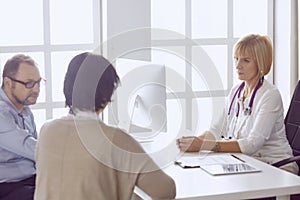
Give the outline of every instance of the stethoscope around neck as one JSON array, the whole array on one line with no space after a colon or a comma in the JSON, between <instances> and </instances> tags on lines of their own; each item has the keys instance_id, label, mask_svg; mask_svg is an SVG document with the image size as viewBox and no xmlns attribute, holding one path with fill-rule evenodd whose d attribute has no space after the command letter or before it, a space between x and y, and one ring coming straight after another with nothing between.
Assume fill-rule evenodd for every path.
<instances>
[{"instance_id":1,"label":"stethoscope around neck","mask_svg":"<svg viewBox=\"0 0 300 200\"><path fill-rule=\"evenodd\" d=\"M244 115L246 116L250 116L252 112L252 109L255 96L257 91L263 82L264 81L264 77L261 77L257 83L254 89L252 94L248 105L244 110ZM240 99L240 95L245 85L245 82L243 82L238 88L234 94L234 95L231 101L227 115L230 116L235 100L236 96L239 100ZM240 103L237 103L237 111L235 117L238 118L240 111ZM233 139L232 138L232 136L226 137L223 135L221 135L221 138L227 140Z\"/></svg>"}]
</instances>

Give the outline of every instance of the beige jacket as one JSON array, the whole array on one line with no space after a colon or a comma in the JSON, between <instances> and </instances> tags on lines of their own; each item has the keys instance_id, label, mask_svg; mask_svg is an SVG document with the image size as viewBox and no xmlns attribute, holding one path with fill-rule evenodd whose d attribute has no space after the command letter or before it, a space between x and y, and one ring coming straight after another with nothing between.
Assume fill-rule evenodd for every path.
<instances>
[{"instance_id":1,"label":"beige jacket","mask_svg":"<svg viewBox=\"0 0 300 200\"><path fill-rule=\"evenodd\" d=\"M175 197L176 190L174 181L162 171L158 167L137 142L128 135L119 129L107 126L99 120L88 117L75 117L70 116L48 122L42 127L37 145L36 160L37 175L34 199L39 200L98 200L131 199L134 187L137 186L154 198L161 199L170 199Z\"/></svg>"}]
</instances>

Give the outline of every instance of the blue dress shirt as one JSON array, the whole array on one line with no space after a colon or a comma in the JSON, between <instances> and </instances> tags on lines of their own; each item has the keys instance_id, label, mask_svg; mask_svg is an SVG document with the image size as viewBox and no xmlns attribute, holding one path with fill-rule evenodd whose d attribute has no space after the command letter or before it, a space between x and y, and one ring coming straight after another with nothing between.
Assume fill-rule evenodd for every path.
<instances>
[{"instance_id":1,"label":"blue dress shirt","mask_svg":"<svg viewBox=\"0 0 300 200\"><path fill-rule=\"evenodd\" d=\"M9 99L4 92L2 88L0 88L0 182L13 182L22 180L27 178L35 174L35 151L37 139L36 125L35 124L33 115L29 107L25 106L22 112L20 113Z\"/></svg>"}]
</instances>

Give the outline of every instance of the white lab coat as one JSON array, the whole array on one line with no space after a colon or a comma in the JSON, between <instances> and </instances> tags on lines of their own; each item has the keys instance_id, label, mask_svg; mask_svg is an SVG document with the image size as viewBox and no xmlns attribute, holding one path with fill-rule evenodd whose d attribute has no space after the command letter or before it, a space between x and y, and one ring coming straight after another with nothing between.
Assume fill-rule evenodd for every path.
<instances>
[{"instance_id":1,"label":"white lab coat","mask_svg":"<svg viewBox=\"0 0 300 200\"><path fill-rule=\"evenodd\" d=\"M238 89L239 85L233 87L229 95L223 116L222 116L217 120L213 122L210 128L210 132L214 134L217 139L222 139L222 137L236 139L242 152L270 164L289 157L293 155L291 148L286 137L284 122L284 111L281 96L277 88L266 80L265 79L263 85L258 90L255 96L252 108L252 112L250 116L244 114L244 109L248 107L251 96L244 101L244 107L238 97L236 96L229 116L227 113L231 102L235 92ZM294 163L283 168L294 173L298 173L298 166ZM237 107L237 103L240 103L240 111L238 116L236 119Z\"/></svg>"}]
</instances>

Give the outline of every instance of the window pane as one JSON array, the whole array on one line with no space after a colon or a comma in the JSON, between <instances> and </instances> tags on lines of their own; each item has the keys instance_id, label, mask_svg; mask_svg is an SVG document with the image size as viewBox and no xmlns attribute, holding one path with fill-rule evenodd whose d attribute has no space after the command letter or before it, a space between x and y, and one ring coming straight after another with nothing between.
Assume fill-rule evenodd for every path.
<instances>
[{"instance_id":1,"label":"window pane","mask_svg":"<svg viewBox=\"0 0 300 200\"><path fill-rule=\"evenodd\" d=\"M231 66L228 66L228 58L232 59L232 55L228 55L227 50L227 46L225 45L212 45L208 46L202 46L202 47L208 55L214 64L214 65L219 73L219 77L221 78L223 84L223 88L218 88L222 90L226 90L228 87L228 78L232 78L230 77L228 77L228 71Z\"/></svg>"},{"instance_id":2,"label":"window pane","mask_svg":"<svg viewBox=\"0 0 300 200\"><path fill-rule=\"evenodd\" d=\"M166 69L166 84L168 88L174 92L178 92L186 90L185 89L185 77L186 61L184 57L185 53L184 47L161 47L159 48L153 49L152 54L152 62L155 64L161 64L165 65ZM179 75L179 79L177 78Z\"/></svg>"},{"instance_id":3,"label":"window pane","mask_svg":"<svg viewBox=\"0 0 300 200\"><path fill-rule=\"evenodd\" d=\"M26 55L30 56L37 64L37 66L40 72L41 77L44 78L45 78L45 74L44 59L44 54L40 52L18 52L18 53ZM17 54L17 53L2 53L4 54L0 54L1 74L4 66L8 59L12 58L13 56ZM36 103L45 102L45 82L42 81L40 85L40 93L38 98ZM0 79L2 83L2 75Z\"/></svg>"},{"instance_id":4,"label":"window pane","mask_svg":"<svg viewBox=\"0 0 300 200\"><path fill-rule=\"evenodd\" d=\"M193 105L192 111L193 123L193 127L197 127L196 130L197 135L204 133L202 132L209 129L212 122L218 118L220 116L221 116L224 111L225 105L225 97L207 97L209 98L194 99L193 102L192 107Z\"/></svg>"},{"instance_id":5,"label":"window pane","mask_svg":"<svg viewBox=\"0 0 300 200\"><path fill-rule=\"evenodd\" d=\"M233 10L234 10L233 16L234 22L233 26L234 28L234 37L238 37L238 38L250 33L254 33L267 34L268 20L268 0L234 0L234 6Z\"/></svg>"},{"instance_id":6,"label":"window pane","mask_svg":"<svg viewBox=\"0 0 300 200\"><path fill-rule=\"evenodd\" d=\"M55 0L50 0L50 8L51 40L51 44L67 44L72 43L70 44L83 43L93 43L93 0L71 0L67 1Z\"/></svg>"},{"instance_id":7,"label":"window pane","mask_svg":"<svg viewBox=\"0 0 300 200\"><path fill-rule=\"evenodd\" d=\"M46 120L46 114L45 109L32 109L32 112L34 116L34 118L36 125L36 129L39 134L40 130L40 129L45 122Z\"/></svg>"},{"instance_id":8,"label":"window pane","mask_svg":"<svg viewBox=\"0 0 300 200\"><path fill-rule=\"evenodd\" d=\"M183 99L171 99L173 100L168 100L166 101L167 111L167 133L170 134L174 134L178 135L181 134L185 134L181 132L181 128L185 129L186 125L185 121L186 117L185 108L185 100Z\"/></svg>"},{"instance_id":9,"label":"window pane","mask_svg":"<svg viewBox=\"0 0 300 200\"><path fill-rule=\"evenodd\" d=\"M166 29L169 30L174 31L182 35L185 35L185 1L181 0L163 0L165 1L157 0L152 0L151 3L152 8L151 9L151 27L154 28ZM153 39L175 39L168 36L166 36L167 38L164 38L165 36L159 35L153 35ZM172 8L169 6L172 5Z\"/></svg>"},{"instance_id":10,"label":"window pane","mask_svg":"<svg viewBox=\"0 0 300 200\"><path fill-rule=\"evenodd\" d=\"M32 45L43 44L43 8L42 1L30 0L23 1L17 0L11 0L7 1L1 1L0 4L0 46L19 45Z\"/></svg>"},{"instance_id":11,"label":"window pane","mask_svg":"<svg viewBox=\"0 0 300 200\"><path fill-rule=\"evenodd\" d=\"M192 22L191 20L192 28L192 38L208 38L223 37L227 37L227 0L192 0Z\"/></svg>"},{"instance_id":12,"label":"window pane","mask_svg":"<svg viewBox=\"0 0 300 200\"><path fill-rule=\"evenodd\" d=\"M194 91L223 90L224 88L224 82L227 81L227 71L226 67L227 65L226 58L227 54L226 50L223 45L218 46L214 46L208 47L207 45L204 49L202 46L193 47L192 52L192 62L193 66L192 75L192 87Z\"/></svg>"},{"instance_id":13,"label":"window pane","mask_svg":"<svg viewBox=\"0 0 300 200\"><path fill-rule=\"evenodd\" d=\"M118 58L115 63L112 64L116 67L116 70L120 79L122 84L122 78L128 73L136 68L151 64L150 62L137 60L122 58Z\"/></svg>"},{"instance_id":14,"label":"window pane","mask_svg":"<svg viewBox=\"0 0 300 200\"><path fill-rule=\"evenodd\" d=\"M209 89L207 82L207 81L205 77L198 68L193 67L192 70L192 85L193 91L208 91ZM207 78L211 78L212 77L207 77Z\"/></svg>"},{"instance_id":15,"label":"window pane","mask_svg":"<svg viewBox=\"0 0 300 200\"><path fill-rule=\"evenodd\" d=\"M192 117L193 127L195 127L197 135L201 134L206 130L208 129L212 119L212 105L211 98L202 98L200 99L194 99L192 105Z\"/></svg>"},{"instance_id":16,"label":"window pane","mask_svg":"<svg viewBox=\"0 0 300 200\"><path fill-rule=\"evenodd\" d=\"M52 97L53 101L65 101L65 98L63 92L63 88L64 78L67 71L68 65L71 60L73 57L82 52L77 52L73 51L75 52L56 52L52 53Z\"/></svg>"}]
</instances>

